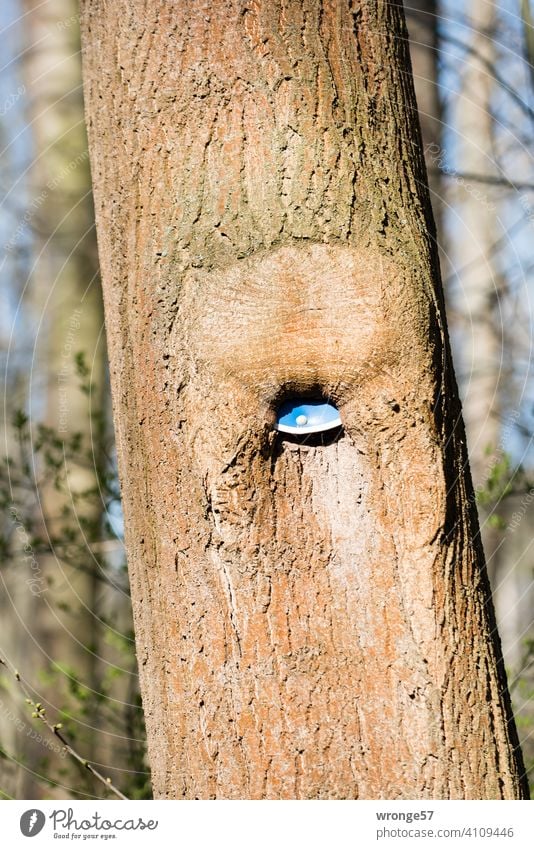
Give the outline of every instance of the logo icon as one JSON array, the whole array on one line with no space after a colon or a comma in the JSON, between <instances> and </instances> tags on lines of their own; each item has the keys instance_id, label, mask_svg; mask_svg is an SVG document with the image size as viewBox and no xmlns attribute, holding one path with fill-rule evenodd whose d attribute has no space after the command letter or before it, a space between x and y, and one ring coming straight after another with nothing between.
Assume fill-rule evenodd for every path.
<instances>
[{"instance_id":1,"label":"logo icon","mask_svg":"<svg viewBox=\"0 0 534 849\"><path fill-rule=\"evenodd\" d=\"M41 810L35 809L30 809L23 813L20 819L20 828L23 835L27 837L32 837L37 835L43 829L46 819L45 815Z\"/></svg>"}]
</instances>

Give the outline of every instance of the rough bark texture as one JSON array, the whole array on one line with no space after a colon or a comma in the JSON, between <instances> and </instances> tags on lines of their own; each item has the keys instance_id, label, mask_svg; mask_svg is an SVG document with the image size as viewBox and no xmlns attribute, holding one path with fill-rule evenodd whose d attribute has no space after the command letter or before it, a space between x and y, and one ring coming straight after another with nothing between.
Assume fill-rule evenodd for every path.
<instances>
[{"instance_id":1,"label":"rough bark texture","mask_svg":"<svg viewBox=\"0 0 534 849\"><path fill-rule=\"evenodd\" d=\"M155 796L176 798L518 798L525 792L481 551L472 541L476 528L454 377L450 366L427 192L402 12L391 2L219 0L184 3L90 1L83 4L86 94L137 641ZM295 393L320 393L337 403L345 425L340 439L304 445L283 439L272 430L276 404Z\"/></svg>"}]
</instances>

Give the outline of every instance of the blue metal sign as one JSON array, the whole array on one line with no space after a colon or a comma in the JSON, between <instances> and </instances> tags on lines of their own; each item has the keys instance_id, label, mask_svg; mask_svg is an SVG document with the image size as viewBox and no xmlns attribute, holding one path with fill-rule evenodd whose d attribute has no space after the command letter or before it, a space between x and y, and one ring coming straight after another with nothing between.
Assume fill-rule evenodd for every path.
<instances>
[{"instance_id":1,"label":"blue metal sign","mask_svg":"<svg viewBox=\"0 0 534 849\"><path fill-rule=\"evenodd\" d=\"M301 435L325 431L342 425L339 413L335 406L322 400L312 400L295 398L282 404L278 410L275 429L281 432Z\"/></svg>"}]
</instances>

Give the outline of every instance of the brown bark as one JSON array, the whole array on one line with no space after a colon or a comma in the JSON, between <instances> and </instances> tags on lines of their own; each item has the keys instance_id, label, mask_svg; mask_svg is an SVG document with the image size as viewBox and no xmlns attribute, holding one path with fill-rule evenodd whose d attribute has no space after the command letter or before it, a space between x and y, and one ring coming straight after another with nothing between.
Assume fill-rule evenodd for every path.
<instances>
[{"instance_id":1,"label":"brown bark","mask_svg":"<svg viewBox=\"0 0 534 849\"><path fill-rule=\"evenodd\" d=\"M473 543L476 526L455 384L450 363L422 157L402 14L392 3L212 0L208 3L92 2L83 4L86 96L136 632L155 796L177 798L518 798L526 792L495 631L481 549ZM343 435L329 444L304 445L283 439L271 429L278 401L299 393L318 393L335 401L344 421Z\"/></svg>"}]
</instances>

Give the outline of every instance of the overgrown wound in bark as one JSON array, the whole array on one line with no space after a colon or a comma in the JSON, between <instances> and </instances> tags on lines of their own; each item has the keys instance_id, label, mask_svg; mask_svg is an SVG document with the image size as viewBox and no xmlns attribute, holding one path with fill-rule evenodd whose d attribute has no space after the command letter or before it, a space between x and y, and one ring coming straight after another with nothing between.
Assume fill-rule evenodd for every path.
<instances>
[{"instance_id":1,"label":"overgrown wound in bark","mask_svg":"<svg viewBox=\"0 0 534 849\"><path fill-rule=\"evenodd\" d=\"M450 362L402 11L392 2L333 0L218 0L190 3L92 0L83 4L86 92L134 612L155 795L178 798L517 798L527 794L509 704L477 527L454 378ZM284 439L271 429L277 403L297 393L328 396L340 409L344 427L339 438L307 445Z\"/></svg>"}]
</instances>

